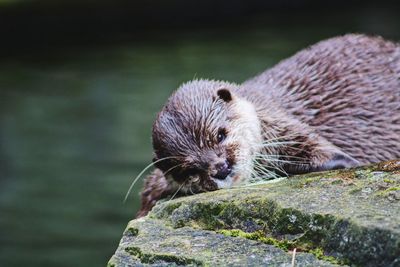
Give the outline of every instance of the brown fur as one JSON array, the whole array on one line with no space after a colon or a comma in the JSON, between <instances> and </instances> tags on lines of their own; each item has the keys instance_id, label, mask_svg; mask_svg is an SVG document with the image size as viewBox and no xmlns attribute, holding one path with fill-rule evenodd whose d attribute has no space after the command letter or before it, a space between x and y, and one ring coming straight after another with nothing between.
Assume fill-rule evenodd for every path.
<instances>
[{"instance_id":1,"label":"brown fur","mask_svg":"<svg viewBox=\"0 0 400 267\"><path fill-rule=\"evenodd\" d=\"M280 112L278 116L301 122L307 125L310 129L362 163L370 163L400 157L400 46L379 37L371 37L360 35L346 35L321 42L307 49L280 63L273 68L245 82L244 86L247 90L245 94L259 109L260 114L266 113L261 110L272 103L279 103ZM257 97L260 93L269 97ZM298 122L293 122L295 128ZM258 91L257 95L252 93Z\"/></svg>"},{"instance_id":2,"label":"brown fur","mask_svg":"<svg viewBox=\"0 0 400 267\"><path fill-rule=\"evenodd\" d=\"M169 100L159 115L153 127L153 143L157 160L167 156L175 158L157 162L156 166L167 174L167 179L159 169L148 177L142 196L142 209L137 216L144 216L158 198L177 190L173 183L184 185L188 178L201 170L205 171L196 182L190 184L189 189L198 192L219 189L218 180L209 178L215 162L225 158L233 164L239 164L241 157L239 152L244 149L239 142L245 140L257 140L257 136L248 135L244 138L235 137L238 143L220 144L215 141L216 132L223 126L229 137L232 125L247 113L240 113L241 105L237 104L240 99L251 103L260 124L262 142L268 142L275 139L282 141L282 145L265 146L259 151L264 155L279 155L280 163L279 169L286 173L291 174L356 166L400 157L400 46L379 37L369 37L361 35L346 35L321 42L304 50L240 85L222 82L201 80L184 84ZM260 160L262 165L271 166L267 157ZM244 178L234 176L233 182ZM252 142L247 146L255 146ZM243 127L244 133L247 127Z\"/></svg>"},{"instance_id":3,"label":"brown fur","mask_svg":"<svg viewBox=\"0 0 400 267\"><path fill-rule=\"evenodd\" d=\"M169 185L160 169L155 169L151 174L146 177L144 188L141 193L141 210L137 213L137 217L141 217L146 215L149 210L155 205L156 201L171 194L172 192Z\"/></svg>"}]
</instances>

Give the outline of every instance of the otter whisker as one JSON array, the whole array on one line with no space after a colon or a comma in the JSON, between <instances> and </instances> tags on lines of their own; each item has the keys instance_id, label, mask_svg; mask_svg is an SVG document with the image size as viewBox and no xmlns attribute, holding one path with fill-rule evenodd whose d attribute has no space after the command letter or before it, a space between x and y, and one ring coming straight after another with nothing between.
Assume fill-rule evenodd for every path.
<instances>
[{"instance_id":1,"label":"otter whisker","mask_svg":"<svg viewBox=\"0 0 400 267\"><path fill-rule=\"evenodd\" d=\"M299 136L295 134L290 134L279 136L274 135L276 134L270 134L272 133L268 132L266 134L267 137L269 133L270 135L274 136L272 138L270 137L266 139L266 142L270 141L283 140L293 139Z\"/></svg>"},{"instance_id":2,"label":"otter whisker","mask_svg":"<svg viewBox=\"0 0 400 267\"><path fill-rule=\"evenodd\" d=\"M287 176L287 174L284 169L275 162L271 161L267 162L270 164L262 164L260 161L256 160L254 162L256 168L263 170L261 171L266 171L269 176L277 177L277 175L276 173L269 170L268 167L272 168L279 171Z\"/></svg>"},{"instance_id":3,"label":"otter whisker","mask_svg":"<svg viewBox=\"0 0 400 267\"><path fill-rule=\"evenodd\" d=\"M169 157L165 157L157 160L151 163L144 168L136 177L131 184L127 192L123 201L123 203L125 203L129 195L135 184L139 179L149 168L153 166L157 163L168 159L178 158L180 157L171 156Z\"/></svg>"},{"instance_id":4,"label":"otter whisker","mask_svg":"<svg viewBox=\"0 0 400 267\"><path fill-rule=\"evenodd\" d=\"M254 177L251 181L252 183L262 181L268 180L272 180L278 178L278 176L272 172L270 172L262 174L257 177Z\"/></svg>"},{"instance_id":5,"label":"otter whisker","mask_svg":"<svg viewBox=\"0 0 400 267\"><path fill-rule=\"evenodd\" d=\"M265 178L271 179L275 179L281 177L283 177L279 175L275 172L271 170L266 169L268 173L266 174L268 175L260 178L266 179ZM280 172L284 174L284 176L287 176L286 172L282 169L281 168L273 167L272 169Z\"/></svg>"},{"instance_id":6,"label":"otter whisker","mask_svg":"<svg viewBox=\"0 0 400 267\"><path fill-rule=\"evenodd\" d=\"M257 178L261 178L260 179L264 180L265 178L272 179L277 178L278 176L277 174L271 171L267 168L259 163L260 162L255 161L254 164L254 168L252 169L256 170L252 172L252 180L257 180ZM262 179L262 177L260 177L260 174L265 177Z\"/></svg>"},{"instance_id":7,"label":"otter whisker","mask_svg":"<svg viewBox=\"0 0 400 267\"><path fill-rule=\"evenodd\" d=\"M297 147L289 145L285 145L280 143L269 143L271 144L267 144L259 145L258 148L262 150L264 150L263 149L268 151L268 150L272 151L270 152L271 154L273 150L277 150L280 149L280 150L284 148L290 150L296 151L299 152L304 151L304 148L302 147Z\"/></svg>"},{"instance_id":8,"label":"otter whisker","mask_svg":"<svg viewBox=\"0 0 400 267\"><path fill-rule=\"evenodd\" d=\"M283 168L282 169L281 163L284 163L284 161L272 160L270 160L267 165L268 166L270 166L277 170L281 171L282 172L287 175L287 174Z\"/></svg>"},{"instance_id":9,"label":"otter whisker","mask_svg":"<svg viewBox=\"0 0 400 267\"><path fill-rule=\"evenodd\" d=\"M279 178L280 177L271 172L266 172L264 173L261 171L260 170L258 174L254 174L252 178L250 180L249 178L249 183L253 183L266 180L271 180Z\"/></svg>"},{"instance_id":10,"label":"otter whisker","mask_svg":"<svg viewBox=\"0 0 400 267\"><path fill-rule=\"evenodd\" d=\"M296 134L290 134L279 136L277 136L273 134L272 133L272 137L268 137L268 133L266 133L266 137L263 142L263 143L274 142L288 142L303 143L299 141L296 141L296 138L299 138L300 136Z\"/></svg>"},{"instance_id":11,"label":"otter whisker","mask_svg":"<svg viewBox=\"0 0 400 267\"><path fill-rule=\"evenodd\" d=\"M262 143L258 146L265 147L275 146L290 145L298 144L302 144L305 142L289 141L272 142L271 143L268 139L268 141Z\"/></svg>"},{"instance_id":12,"label":"otter whisker","mask_svg":"<svg viewBox=\"0 0 400 267\"><path fill-rule=\"evenodd\" d=\"M175 192L171 197L170 199L165 202L166 203L167 203L173 200L180 190L182 189L186 182L183 182L178 188ZM165 209L166 206L165 205L162 209L162 210Z\"/></svg>"},{"instance_id":13,"label":"otter whisker","mask_svg":"<svg viewBox=\"0 0 400 267\"><path fill-rule=\"evenodd\" d=\"M200 179L200 177L198 176L194 177L196 178L192 178L190 179L191 183L197 183Z\"/></svg>"},{"instance_id":14,"label":"otter whisker","mask_svg":"<svg viewBox=\"0 0 400 267\"><path fill-rule=\"evenodd\" d=\"M266 178L270 179L274 178L274 174L268 170L266 169L255 167L255 172L253 172L251 179L253 181L259 180L264 178L264 179Z\"/></svg>"},{"instance_id":15,"label":"otter whisker","mask_svg":"<svg viewBox=\"0 0 400 267\"><path fill-rule=\"evenodd\" d=\"M270 162L268 163L272 162L285 163L292 162L287 160L282 160L278 158L270 157L265 157L261 155L259 155L255 157L255 159L259 159L262 160Z\"/></svg>"},{"instance_id":16,"label":"otter whisker","mask_svg":"<svg viewBox=\"0 0 400 267\"><path fill-rule=\"evenodd\" d=\"M189 190L192 195L196 194L194 193L192 188L194 184L198 183L200 179L200 177L198 176L192 177L192 175L188 181L190 182Z\"/></svg>"},{"instance_id":17,"label":"otter whisker","mask_svg":"<svg viewBox=\"0 0 400 267\"><path fill-rule=\"evenodd\" d=\"M268 181L263 180L259 181L255 181L251 183L241 184L233 187L230 189L236 190L244 188L247 190L247 189L252 190L265 190L265 188L259 187L258 188L256 187L262 184L273 183L275 183L281 181L284 179L286 179L286 177L279 177L275 179L266 180Z\"/></svg>"},{"instance_id":18,"label":"otter whisker","mask_svg":"<svg viewBox=\"0 0 400 267\"><path fill-rule=\"evenodd\" d=\"M289 152L292 151L292 154L300 154L306 148L302 147L303 143L299 142L290 141L287 141L283 142L267 142L254 146L259 149L259 153L266 154L275 154L279 151L285 150Z\"/></svg>"},{"instance_id":19,"label":"otter whisker","mask_svg":"<svg viewBox=\"0 0 400 267\"><path fill-rule=\"evenodd\" d=\"M266 157L260 155L255 157L256 161L257 164L262 166L265 167L270 167L284 174L286 175L284 176L288 176L287 172L284 169L282 165L283 164L291 164L294 162L283 160L281 160L276 158ZM266 164L263 164L259 161L266 161Z\"/></svg>"},{"instance_id":20,"label":"otter whisker","mask_svg":"<svg viewBox=\"0 0 400 267\"><path fill-rule=\"evenodd\" d=\"M272 160L276 159L283 160L288 159L289 162L291 160L289 159L297 160L306 163L310 160L304 157L294 156L287 155L273 154L269 154L255 153L255 157L262 157L262 159L268 160Z\"/></svg>"},{"instance_id":21,"label":"otter whisker","mask_svg":"<svg viewBox=\"0 0 400 267\"><path fill-rule=\"evenodd\" d=\"M195 194L192 189L193 183L191 183L189 189L189 190L192 194L193 196Z\"/></svg>"},{"instance_id":22,"label":"otter whisker","mask_svg":"<svg viewBox=\"0 0 400 267\"><path fill-rule=\"evenodd\" d=\"M172 167L165 172L164 171L164 176L165 176L171 171L176 168L181 166L185 164L186 163L180 163L182 164L178 164Z\"/></svg>"},{"instance_id":23,"label":"otter whisker","mask_svg":"<svg viewBox=\"0 0 400 267\"><path fill-rule=\"evenodd\" d=\"M172 201L174 198L183 187L184 186L186 182L183 182L172 196L169 200L170 201Z\"/></svg>"},{"instance_id":24,"label":"otter whisker","mask_svg":"<svg viewBox=\"0 0 400 267\"><path fill-rule=\"evenodd\" d=\"M272 158L265 157L259 156L257 156L254 158L265 161L271 164L277 163L281 163L293 165L302 165L305 163L303 162L297 162L288 160L284 160Z\"/></svg>"},{"instance_id":25,"label":"otter whisker","mask_svg":"<svg viewBox=\"0 0 400 267\"><path fill-rule=\"evenodd\" d=\"M296 156L284 155L278 154L274 154L274 157L281 158L296 159L301 160L305 160L307 161L308 159L304 157Z\"/></svg>"}]
</instances>

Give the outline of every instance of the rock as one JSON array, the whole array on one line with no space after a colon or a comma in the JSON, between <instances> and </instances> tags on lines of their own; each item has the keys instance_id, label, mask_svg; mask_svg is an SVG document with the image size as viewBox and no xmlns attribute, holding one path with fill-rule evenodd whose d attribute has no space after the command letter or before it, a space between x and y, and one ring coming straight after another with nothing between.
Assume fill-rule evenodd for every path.
<instances>
[{"instance_id":1,"label":"rock","mask_svg":"<svg viewBox=\"0 0 400 267\"><path fill-rule=\"evenodd\" d=\"M292 256L284 251L271 245L264 244L259 242L242 238L238 238L227 236L211 231L194 229L190 227L185 227L174 229L167 225L161 220L151 219L147 218L130 222L122 240L119 249L108 265L111 266L132 266L146 264L161 266L166 265L178 265L201 266L205 265L214 266L228 265L233 266L242 266L246 265L255 266L265 265L272 266L290 266ZM313 255L305 253L300 253L296 256L296 260L307 265L332 266L331 264L325 263L316 259Z\"/></svg>"},{"instance_id":2,"label":"rock","mask_svg":"<svg viewBox=\"0 0 400 267\"><path fill-rule=\"evenodd\" d=\"M262 265L275 266L292 266L293 248L297 251L294 256L295 266L332 266L336 265L369 266L400 266L400 165L400 161L392 161L355 169L315 173L267 182L260 184L210 192L158 203L147 217L130 221L115 254L108 263L109 266L141 266L145 265L164 266L184 265L189 266L258 266Z\"/></svg>"}]
</instances>

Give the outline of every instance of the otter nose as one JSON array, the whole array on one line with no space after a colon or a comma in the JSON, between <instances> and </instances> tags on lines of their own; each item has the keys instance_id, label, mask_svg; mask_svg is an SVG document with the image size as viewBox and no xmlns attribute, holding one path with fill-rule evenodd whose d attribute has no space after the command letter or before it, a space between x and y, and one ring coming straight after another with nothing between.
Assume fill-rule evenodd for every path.
<instances>
[{"instance_id":1,"label":"otter nose","mask_svg":"<svg viewBox=\"0 0 400 267\"><path fill-rule=\"evenodd\" d=\"M230 165L227 161L219 163L218 163L215 165L216 173L217 174L213 175L214 178L222 180L224 179L231 173L232 169Z\"/></svg>"}]
</instances>

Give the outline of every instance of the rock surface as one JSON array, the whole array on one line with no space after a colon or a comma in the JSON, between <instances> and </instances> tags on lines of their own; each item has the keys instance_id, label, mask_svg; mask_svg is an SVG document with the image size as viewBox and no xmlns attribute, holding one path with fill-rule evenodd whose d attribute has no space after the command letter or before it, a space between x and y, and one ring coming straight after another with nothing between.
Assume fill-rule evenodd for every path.
<instances>
[{"instance_id":1,"label":"rock surface","mask_svg":"<svg viewBox=\"0 0 400 267\"><path fill-rule=\"evenodd\" d=\"M162 202L156 205L148 216L129 222L115 255L110 260L107 266L173 266L177 265L200 266L293 266L293 259L295 266L331 266L340 265L363 266L400 266L400 159L361 168L310 174L283 179L262 184L200 194Z\"/></svg>"}]
</instances>

